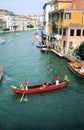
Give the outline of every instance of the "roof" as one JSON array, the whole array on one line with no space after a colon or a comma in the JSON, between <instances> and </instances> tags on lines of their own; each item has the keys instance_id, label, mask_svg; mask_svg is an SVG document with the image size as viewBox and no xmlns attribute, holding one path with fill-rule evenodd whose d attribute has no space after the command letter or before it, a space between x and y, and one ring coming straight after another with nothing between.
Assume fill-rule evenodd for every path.
<instances>
[{"instance_id":1,"label":"roof","mask_svg":"<svg viewBox=\"0 0 84 130\"><path fill-rule=\"evenodd\" d=\"M75 28L79 27L84 28L84 25L76 23L71 23L69 24L68 24L64 27L75 27Z\"/></svg>"},{"instance_id":2,"label":"roof","mask_svg":"<svg viewBox=\"0 0 84 130\"><path fill-rule=\"evenodd\" d=\"M68 6L65 6L63 9L67 9L67 10L80 10L80 9L84 9L84 0L81 0L79 1L79 0L72 0L72 2ZM61 1L61 0L58 0ZM64 0L64 1L66 1ZM63 0L62 1L63 1Z\"/></svg>"},{"instance_id":3,"label":"roof","mask_svg":"<svg viewBox=\"0 0 84 130\"><path fill-rule=\"evenodd\" d=\"M84 12L84 0L54 0L54 4L56 2L70 2L68 5L58 10L57 9L52 11L53 12L48 12L52 14L53 13L58 12L56 11L67 10L75 10L73 11L81 10L79 11L83 10Z\"/></svg>"},{"instance_id":4,"label":"roof","mask_svg":"<svg viewBox=\"0 0 84 130\"><path fill-rule=\"evenodd\" d=\"M43 10L46 6L47 5L52 5L53 3L53 1L49 1L51 2L46 2L43 7Z\"/></svg>"},{"instance_id":5,"label":"roof","mask_svg":"<svg viewBox=\"0 0 84 130\"><path fill-rule=\"evenodd\" d=\"M19 18L27 18L27 16L22 15L18 15Z\"/></svg>"},{"instance_id":6,"label":"roof","mask_svg":"<svg viewBox=\"0 0 84 130\"><path fill-rule=\"evenodd\" d=\"M84 0L73 0L73 5L75 9L84 9Z\"/></svg>"},{"instance_id":7,"label":"roof","mask_svg":"<svg viewBox=\"0 0 84 130\"><path fill-rule=\"evenodd\" d=\"M13 14L13 12L3 9L0 9L0 12L8 13L11 14L9 13Z\"/></svg>"},{"instance_id":8,"label":"roof","mask_svg":"<svg viewBox=\"0 0 84 130\"><path fill-rule=\"evenodd\" d=\"M72 2L74 0L54 0L54 2Z\"/></svg>"}]
</instances>

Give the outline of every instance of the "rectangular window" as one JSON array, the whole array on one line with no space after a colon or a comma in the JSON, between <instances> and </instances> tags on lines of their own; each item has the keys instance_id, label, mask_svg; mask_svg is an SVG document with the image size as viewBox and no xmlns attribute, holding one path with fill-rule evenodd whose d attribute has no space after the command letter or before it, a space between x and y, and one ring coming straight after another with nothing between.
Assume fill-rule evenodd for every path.
<instances>
[{"instance_id":1,"label":"rectangular window","mask_svg":"<svg viewBox=\"0 0 84 130\"><path fill-rule=\"evenodd\" d=\"M63 47L66 47L66 41L63 42Z\"/></svg>"},{"instance_id":2,"label":"rectangular window","mask_svg":"<svg viewBox=\"0 0 84 130\"><path fill-rule=\"evenodd\" d=\"M57 21L59 21L59 12L57 15Z\"/></svg>"},{"instance_id":3,"label":"rectangular window","mask_svg":"<svg viewBox=\"0 0 84 130\"><path fill-rule=\"evenodd\" d=\"M63 31L63 35L66 36L66 28L64 28Z\"/></svg>"},{"instance_id":4,"label":"rectangular window","mask_svg":"<svg viewBox=\"0 0 84 130\"><path fill-rule=\"evenodd\" d=\"M50 14L49 16L49 21L50 19Z\"/></svg>"},{"instance_id":5,"label":"rectangular window","mask_svg":"<svg viewBox=\"0 0 84 130\"><path fill-rule=\"evenodd\" d=\"M74 36L74 29L71 29L70 32L70 36Z\"/></svg>"},{"instance_id":6,"label":"rectangular window","mask_svg":"<svg viewBox=\"0 0 84 130\"><path fill-rule=\"evenodd\" d=\"M69 47L72 47L73 46L73 42L71 40L69 43Z\"/></svg>"},{"instance_id":7,"label":"rectangular window","mask_svg":"<svg viewBox=\"0 0 84 130\"><path fill-rule=\"evenodd\" d=\"M59 28L59 34L62 35L62 28Z\"/></svg>"},{"instance_id":8,"label":"rectangular window","mask_svg":"<svg viewBox=\"0 0 84 130\"><path fill-rule=\"evenodd\" d=\"M65 13L65 19L71 19L71 13Z\"/></svg>"},{"instance_id":9,"label":"rectangular window","mask_svg":"<svg viewBox=\"0 0 84 130\"><path fill-rule=\"evenodd\" d=\"M69 43L69 48L72 49L73 49L73 42L71 40Z\"/></svg>"},{"instance_id":10,"label":"rectangular window","mask_svg":"<svg viewBox=\"0 0 84 130\"><path fill-rule=\"evenodd\" d=\"M82 36L84 36L84 31L83 29Z\"/></svg>"},{"instance_id":11,"label":"rectangular window","mask_svg":"<svg viewBox=\"0 0 84 130\"><path fill-rule=\"evenodd\" d=\"M61 22L63 19L63 13L61 13Z\"/></svg>"},{"instance_id":12,"label":"rectangular window","mask_svg":"<svg viewBox=\"0 0 84 130\"><path fill-rule=\"evenodd\" d=\"M81 30L79 28L76 32L76 36L81 36Z\"/></svg>"}]
</instances>

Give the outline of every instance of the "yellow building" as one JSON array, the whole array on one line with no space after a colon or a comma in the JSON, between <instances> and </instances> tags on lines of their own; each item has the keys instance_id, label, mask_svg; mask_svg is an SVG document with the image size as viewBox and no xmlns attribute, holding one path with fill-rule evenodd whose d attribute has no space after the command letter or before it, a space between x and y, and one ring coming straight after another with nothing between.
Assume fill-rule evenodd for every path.
<instances>
[{"instance_id":1,"label":"yellow building","mask_svg":"<svg viewBox=\"0 0 84 130\"><path fill-rule=\"evenodd\" d=\"M60 52L63 53L68 53L68 51L72 50L78 46L83 40L84 42L84 1L82 0L78 1L80 0L54 0L54 10L50 12L49 13L49 30L50 34L52 34L53 35L55 40L54 41L54 49L55 49Z\"/></svg>"}]
</instances>

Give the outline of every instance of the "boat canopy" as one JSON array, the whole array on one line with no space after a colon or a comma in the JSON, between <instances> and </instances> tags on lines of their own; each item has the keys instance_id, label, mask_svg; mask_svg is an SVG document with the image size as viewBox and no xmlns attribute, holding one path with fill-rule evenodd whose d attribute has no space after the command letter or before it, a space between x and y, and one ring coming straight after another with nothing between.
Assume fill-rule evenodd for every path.
<instances>
[{"instance_id":1,"label":"boat canopy","mask_svg":"<svg viewBox=\"0 0 84 130\"><path fill-rule=\"evenodd\" d=\"M83 64L76 62L74 62L73 65L75 67L82 67L83 65Z\"/></svg>"}]
</instances>

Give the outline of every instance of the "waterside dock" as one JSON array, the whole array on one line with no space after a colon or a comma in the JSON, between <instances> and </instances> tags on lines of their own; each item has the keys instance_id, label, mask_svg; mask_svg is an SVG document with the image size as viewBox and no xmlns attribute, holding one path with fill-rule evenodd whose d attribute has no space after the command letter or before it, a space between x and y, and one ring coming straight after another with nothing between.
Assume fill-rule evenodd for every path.
<instances>
[{"instance_id":1,"label":"waterside dock","mask_svg":"<svg viewBox=\"0 0 84 130\"><path fill-rule=\"evenodd\" d=\"M60 57L64 57L63 56L62 54L58 52L53 49L50 49L50 51L54 53Z\"/></svg>"},{"instance_id":2,"label":"waterside dock","mask_svg":"<svg viewBox=\"0 0 84 130\"><path fill-rule=\"evenodd\" d=\"M64 58L70 61L78 61L78 59L72 55L64 55Z\"/></svg>"},{"instance_id":3,"label":"waterside dock","mask_svg":"<svg viewBox=\"0 0 84 130\"><path fill-rule=\"evenodd\" d=\"M60 57L63 57L68 60L72 62L75 61L82 62L80 63L84 64L84 61L78 59L72 55L70 55L66 54L68 55L62 54L53 49L50 49L50 51L54 53Z\"/></svg>"}]
</instances>

